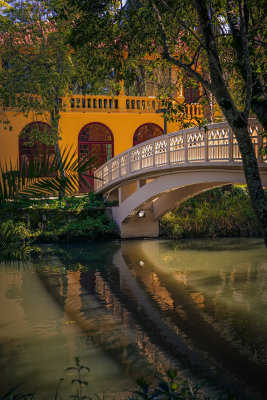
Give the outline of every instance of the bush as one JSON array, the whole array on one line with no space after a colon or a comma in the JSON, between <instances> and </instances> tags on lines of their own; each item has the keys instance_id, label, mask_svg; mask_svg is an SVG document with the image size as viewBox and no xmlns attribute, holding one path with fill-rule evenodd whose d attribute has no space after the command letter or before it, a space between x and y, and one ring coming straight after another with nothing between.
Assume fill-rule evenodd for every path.
<instances>
[{"instance_id":1,"label":"bush","mask_svg":"<svg viewBox=\"0 0 267 400\"><path fill-rule=\"evenodd\" d=\"M10 231L14 237L23 238L23 234L26 240L30 239L35 239L46 242L55 241L83 241L105 239L112 237L119 237L116 225L106 213L107 209L112 203L106 201L102 196L95 193L89 193L81 197L69 196L61 200L57 199L47 199L37 200L23 199L19 202L8 202L0 208L0 219L6 228L6 231Z\"/></svg>"},{"instance_id":2,"label":"bush","mask_svg":"<svg viewBox=\"0 0 267 400\"><path fill-rule=\"evenodd\" d=\"M42 209L75 210L79 211L83 209L98 207L105 207L110 206L115 204L117 202L109 202L101 195L91 192L89 193L81 196L67 196L62 199L55 198L37 199L31 199L23 198L5 203L4 207L9 209L12 208L20 208L22 209L27 208Z\"/></svg>"},{"instance_id":3,"label":"bush","mask_svg":"<svg viewBox=\"0 0 267 400\"><path fill-rule=\"evenodd\" d=\"M178 208L164 216L161 221L161 234L174 239L180 238L197 237L230 237L239 236L246 237L259 236L261 233L254 214L246 188L230 185L214 189L201 194L185 202Z\"/></svg>"},{"instance_id":4,"label":"bush","mask_svg":"<svg viewBox=\"0 0 267 400\"><path fill-rule=\"evenodd\" d=\"M0 235L2 239L8 237L13 243L14 241L23 243L29 241L31 238L31 233L24 222L13 222L12 220L8 220L6 221L1 223L0 228Z\"/></svg>"},{"instance_id":5,"label":"bush","mask_svg":"<svg viewBox=\"0 0 267 400\"><path fill-rule=\"evenodd\" d=\"M15 223L11 220L0 223L0 260L11 261L21 259L25 259L29 257L31 249L29 245L31 242L31 234L29 230L24 223Z\"/></svg>"},{"instance_id":6,"label":"bush","mask_svg":"<svg viewBox=\"0 0 267 400\"><path fill-rule=\"evenodd\" d=\"M83 220L79 220L74 218L67 218L61 223L56 222L52 221L48 221L47 226L39 234L38 238L47 241L55 240L76 241L86 241L91 240L106 239L112 237L117 237L118 235L116 224L105 214L101 214L94 217L87 217Z\"/></svg>"}]
</instances>

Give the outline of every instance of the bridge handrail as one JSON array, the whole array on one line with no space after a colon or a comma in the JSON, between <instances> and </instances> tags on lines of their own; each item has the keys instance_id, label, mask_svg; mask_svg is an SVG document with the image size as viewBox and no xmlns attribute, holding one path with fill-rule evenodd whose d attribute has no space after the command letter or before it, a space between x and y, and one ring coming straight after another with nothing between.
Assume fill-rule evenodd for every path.
<instances>
[{"instance_id":1,"label":"bridge handrail","mask_svg":"<svg viewBox=\"0 0 267 400\"><path fill-rule=\"evenodd\" d=\"M209 125L205 129L197 127L190 128L160 136L142 143L131 148L113 158L108 161L95 171L95 186L96 192L114 183L122 178L126 179L138 173L145 172L159 168L187 165L189 163L196 163L205 162L209 163L228 162L241 163L242 160L237 141L228 123L223 122ZM262 145L261 126L256 119L249 119L250 132L257 159L262 162L267 163L267 157L261 155L260 150Z\"/></svg>"}]
</instances>

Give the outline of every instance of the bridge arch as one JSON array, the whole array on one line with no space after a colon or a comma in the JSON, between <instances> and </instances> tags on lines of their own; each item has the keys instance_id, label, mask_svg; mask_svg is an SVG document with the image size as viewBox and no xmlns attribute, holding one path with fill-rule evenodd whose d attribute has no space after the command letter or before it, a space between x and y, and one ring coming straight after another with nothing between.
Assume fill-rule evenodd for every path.
<instances>
[{"instance_id":1,"label":"bridge arch","mask_svg":"<svg viewBox=\"0 0 267 400\"><path fill-rule=\"evenodd\" d=\"M138 145L115 157L96 171L96 190L101 193L113 199L117 199L119 203L118 207L113 207L113 217L120 229L122 237L158 236L158 221L164 214L192 196L212 188L230 184L246 184L242 164L242 160L236 139L228 124L224 122L217 124L213 124L207 127L207 131L191 128L154 138ZM250 124L251 138L258 161L263 185L267 187L267 157L260 154L261 138L259 134L261 128L257 121L251 119Z\"/></svg>"},{"instance_id":2,"label":"bridge arch","mask_svg":"<svg viewBox=\"0 0 267 400\"><path fill-rule=\"evenodd\" d=\"M120 206L120 222L125 222L139 210L147 207L148 205L153 208L153 219L158 220L166 213L186 200L191 197L202 192L210 189L228 184L246 184L245 178L241 168L233 168L229 170L225 169L215 169L211 170L205 169L191 170L185 170L170 174L166 174L154 179L140 187L140 182L137 190L123 201ZM267 174L265 174L265 183L267 186Z\"/></svg>"}]
</instances>

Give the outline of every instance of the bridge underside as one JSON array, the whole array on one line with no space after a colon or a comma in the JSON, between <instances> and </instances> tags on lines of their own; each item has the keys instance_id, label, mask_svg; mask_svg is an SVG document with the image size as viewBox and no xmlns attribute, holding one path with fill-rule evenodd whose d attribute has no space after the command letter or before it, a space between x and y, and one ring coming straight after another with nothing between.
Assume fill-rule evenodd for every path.
<instances>
[{"instance_id":1,"label":"bridge underside","mask_svg":"<svg viewBox=\"0 0 267 400\"><path fill-rule=\"evenodd\" d=\"M242 166L229 169L202 169L186 170L164 174L160 176L152 176L128 181L123 184L109 193L109 198L118 200L120 206L112 208L113 218L120 229L122 238L153 237L158 237L159 233L159 221L162 216L188 199L198 194L210 189L228 184L246 184ZM264 187L267 186L267 171L265 169L261 174Z\"/></svg>"}]
</instances>

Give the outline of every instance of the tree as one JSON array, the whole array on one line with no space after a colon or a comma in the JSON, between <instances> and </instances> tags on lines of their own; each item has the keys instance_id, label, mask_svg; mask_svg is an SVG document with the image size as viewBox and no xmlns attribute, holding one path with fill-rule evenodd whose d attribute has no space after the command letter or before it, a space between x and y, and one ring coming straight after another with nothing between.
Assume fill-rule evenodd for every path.
<instances>
[{"instance_id":1,"label":"tree","mask_svg":"<svg viewBox=\"0 0 267 400\"><path fill-rule=\"evenodd\" d=\"M258 3L247 0L223 0L219 1L193 0L189 1L155 0L146 0L140 2L130 2L131 8L125 21L126 32L131 32L126 37L129 47L136 49L136 54L142 54L146 51L159 53L163 59L185 71L202 84L203 89L211 92L234 133L236 137L242 157L245 176L251 201L267 246L267 200L264 194L255 154L249 132L248 119L253 109L260 121L266 126L266 89L264 63L266 59L266 45L263 40L266 32L266 18ZM204 76L203 65L207 68L209 75L209 80Z\"/></svg>"},{"instance_id":2,"label":"tree","mask_svg":"<svg viewBox=\"0 0 267 400\"><path fill-rule=\"evenodd\" d=\"M21 112L26 116L32 114L32 119L44 118L51 127L51 131L41 132L37 129L31 132L31 137L27 138L30 144L38 142L55 146L55 153L60 157L59 140L59 124L60 112L64 106L60 100L67 94L74 75L74 67L70 49L65 43L65 28L64 23L59 24L55 22L49 3L45 1L33 2L28 1L24 2L15 2L5 13L6 18L1 27L1 40L3 45L1 50L2 66L0 73L0 106L3 112L10 108L15 112ZM64 169L60 168L61 177L64 177Z\"/></svg>"},{"instance_id":3,"label":"tree","mask_svg":"<svg viewBox=\"0 0 267 400\"><path fill-rule=\"evenodd\" d=\"M59 143L60 137L59 123L61 112L64 112L65 106L63 99L71 95L73 87L87 89L87 82L98 82L103 75L95 67L93 58L90 64L84 62L82 54L73 50L67 42L72 23L72 18L69 12L62 18L57 18L62 9L63 1L45 0L34 1L28 0L23 2L12 2L12 7L5 9L3 22L0 29L2 46L0 52L0 56L2 60L2 69L0 69L0 109L2 113L2 120L7 128L6 111L11 110L15 113L22 113L26 116L31 116L33 120L42 119L49 123L51 129L47 130L34 129L27 133L27 141L30 146L36 142L48 145L54 145L56 154L59 160L61 156ZM63 180L65 173L63 166L59 164L59 172ZM58 193L63 196L63 190Z\"/></svg>"}]
</instances>

